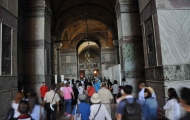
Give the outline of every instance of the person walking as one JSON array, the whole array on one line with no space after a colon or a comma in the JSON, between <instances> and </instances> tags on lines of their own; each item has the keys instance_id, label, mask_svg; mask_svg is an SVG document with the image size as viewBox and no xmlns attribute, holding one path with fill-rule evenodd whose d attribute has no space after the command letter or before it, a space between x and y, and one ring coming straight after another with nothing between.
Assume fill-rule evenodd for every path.
<instances>
[{"instance_id":1,"label":"person walking","mask_svg":"<svg viewBox=\"0 0 190 120\"><path fill-rule=\"evenodd\" d=\"M12 105L11 106L14 110L13 120L17 120L17 119L20 115L20 113L18 111L19 102L23 99L23 93L21 92L17 92L15 97L13 101L12 100Z\"/></svg>"},{"instance_id":2,"label":"person walking","mask_svg":"<svg viewBox=\"0 0 190 120\"><path fill-rule=\"evenodd\" d=\"M121 92L122 96L122 100L119 103L117 109L117 120L140 120L142 119L142 115L140 114L142 114L140 101L132 96L131 93L132 95L133 87L130 85L125 85L127 86L123 86ZM123 98L124 97L126 98Z\"/></svg>"},{"instance_id":3,"label":"person walking","mask_svg":"<svg viewBox=\"0 0 190 120\"><path fill-rule=\"evenodd\" d=\"M79 95L80 94L84 94L84 89L82 83L79 83L78 88Z\"/></svg>"},{"instance_id":4,"label":"person walking","mask_svg":"<svg viewBox=\"0 0 190 120\"><path fill-rule=\"evenodd\" d=\"M107 110L111 117L111 106L113 98L113 96L111 92L109 91L111 90L106 89L106 83L103 82L102 85L102 87L98 92L99 95L101 100L101 103L104 104Z\"/></svg>"},{"instance_id":5,"label":"person walking","mask_svg":"<svg viewBox=\"0 0 190 120\"><path fill-rule=\"evenodd\" d=\"M21 100L19 104L17 112L18 111L20 113L19 118L18 116L16 120L33 120L33 118L28 114L29 112L29 105L28 101L22 100ZM38 118L37 120L39 120Z\"/></svg>"},{"instance_id":6,"label":"person walking","mask_svg":"<svg viewBox=\"0 0 190 120\"><path fill-rule=\"evenodd\" d=\"M111 90L112 88L113 92L114 103L116 103L116 99L117 95L119 92L118 84L116 80L114 80L114 86L113 84Z\"/></svg>"},{"instance_id":7,"label":"person walking","mask_svg":"<svg viewBox=\"0 0 190 120\"><path fill-rule=\"evenodd\" d=\"M29 112L31 117L35 120L44 120L44 115L43 117L44 113L44 109L43 106L40 105L38 101L38 97L36 93L32 93L34 94L31 94L28 100L29 106Z\"/></svg>"},{"instance_id":8,"label":"person walking","mask_svg":"<svg viewBox=\"0 0 190 120\"><path fill-rule=\"evenodd\" d=\"M91 96L95 93L94 85L93 87L91 82L90 82L88 87L87 88L86 92L87 96L87 99L90 104L90 100Z\"/></svg>"},{"instance_id":9,"label":"person walking","mask_svg":"<svg viewBox=\"0 0 190 120\"><path fill-rule=\"evenodd\" d=\"M168 95L169 97L167 101L165 106L163 107L166 111L165 112L165 116L170 120L179 120L180 116L180 109L179 102L179 98L175 89L173 88L169 88L168 91Z\"/></svg>"},{"instance_id":10,"label":"person walking","mask_svg":"<svg viewBox=\"0 0 190 120\"><path fill-rule=\"evenodd\" d=\"M70 87L68 82L67 81L65 88L64 86L63 91L65 106L65 113L64 114L68 116L66 117L71 117L71 111L72 97L73 95L73 99L76 99L73 92L72 88Z\"/></svg>"},{"instance_id":11,"label":"person walking","mask_svg":"<svg viewBox=\"0 0 190 120\"><path fill-rule=\"evenodd\" d=\"M104 104L101 104L101 99L99 95L100 94L94 93L91 98L90 100L91 100L92 105L90 107L90 113L89 120L104 120L106 117L106 120L112 120L110 115L107 110Z\"/></svg>"},{"instance_id":12,"label":"person walking","mask_svg":"<svg viewBox=\"0 0 190 120\"><path fill-rule=\"evenodd\" d=\"M74 96L75 99L72 99L72 105L76 105L77 103L78 95L79 93L77 87L76 89L76 84L73 84L72 91L73 89L74 94L75 98Z\"/></svg>"},{"instance_id":13,"label":"person walking","mask_svg":"<svg viewBox=\"0 0 190 120\"><path fill-rule=\"evenodd\" d=\"M180 93L181 97L180 102L182 106L186 112L186 114L181 118L179 119L182 120L190 120L190 89L185 87L184 87L180 90Z\"/></svg>"},{"instance_id":14,"label":"person walking","mask_svg":"<svg viewBox=\"0 0 190 120\"><path fill-rule=\"evenodd\" d=\"M41 99L43 103L43 100L46 93L47 91L48 93L49 88L48 90L48 85L47 87L45 82L43 82L43 84L40 88Z\"/></svg>"},{"instance_id":15,"label":"person walking","mask_svg":"<svg viewBox=\"0 0 190 120\"><path fill-rule=\"evenodd\" d=\"M158 104L155 98L152 97L153 89L150 87L146 87L144 91L145 101L142 108L143 118L143 120L157 120L158 118L157 109L158 111Z\"/></svg>"},{"instance_id":16,"label":"person walking","mask_svg":"<svg viewBox=\"0 0 190 120\"><path fill-rule=\"evenodd\" d=\"M85 101L87 97L85 94L80 94L79 93L78 98L80 102L77 106L76 104L72 112L71 120L74 120L75 115L77 114L81 114L81 118L83 118L80 120L89 120L90 112L90 105L87 103Z\"/></svg>"},{"instance_id":17,"label":"person walking","mask_svg":"<svg viewBox=\"0 0 190 120\"><path fill-rule=\"evenodd\" d=\"M58 110L59 112L59 103L60 99L59 95L55 92L55 85L52 85L51 88L51 90L45 94L44 99L44 103L46 106L45 105L46 109L46 116L47 120L56 120L56 114ZM50 107L52 109L47 109Z\"/></svg>"}]
</instances>

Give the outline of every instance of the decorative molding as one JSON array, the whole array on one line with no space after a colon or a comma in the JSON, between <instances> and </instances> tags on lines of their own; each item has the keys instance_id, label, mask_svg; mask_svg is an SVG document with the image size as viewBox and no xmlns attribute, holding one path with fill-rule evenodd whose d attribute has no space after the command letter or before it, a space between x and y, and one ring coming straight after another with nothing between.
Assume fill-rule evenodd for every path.
<instances>
[{"instance_id":1,"label":"decorative molding","mask_svg":"<svg viewBox=\"0 0 190 120\"><path fill-rule=\"evenodd\" d=\"M24 41L24 48L40 48L51 49L51 47L50 43L49 43L44 40L31 40L29 41Z\"/></svg>"},{"instance_id":2,"label":"decorative molding","mask_svg":"<svg viewBox=\"0 0 190 120\"><path fill-rule=\"evenodd\" d=\"M185 64L183 65L164 65L163 68L163 73L165 81L179 81L190 80L190 73L189 75L190 71L190 64Z\"/></svg>"},{"instance_id":3,"label":"decorative molding","mask_svg":"<svg viewBox=\"0 0 190 120\"><path fill-rule=\"evenodd\" d=\"M140 14L141 20L141 24L147 20L156 10L156 5L155 0L151 0L141 12Z\"/></svg>"},{"instance_id":4,"label":"decorative molding","mask_svg":"<svg viewBox=\"0 0 190 120\"><path fill-rule=\"evenodd\" d=\"M46 1L44 0L29 0L27 4L28 7L46 7Z\"/></svg>"},{"instance_id":5,"label":"decorative molding","mask_svg":"<svg viewBox=\"0 0 190 120\"><path fill-rule=\"evenodd\" d=\"M27 84L39 84L45 81L48 83L52 83L51 82L52 75L28 75L23 77L26 79L24 79L24 83Z\"/></svg>"},{"instance_id":6,"label":"decorative molding","mask_svg":"<svg viewBox=\"0 0 190 120\"><path fill-rule=\"evenodd\" d=\"M43 0L37 0L39 1L33 0L29 0L31 1L27 2L27 9L26 9L27 11L25 15L27 17L43 17L47 16L47 17L51 18L52 13L50 7L49 3L47 1Z\"/></svg>"},{"instance_id":7,"label":"decorative molding","mask_svg":"<svg viewBox=\"0 0 190 120\"><path fill-rule=\"evenodd\" d=\"M117 38L116 40L113 40L113 44L117 47L119 46L119 42Z\"/></svg>"},{"instance_id":8,"label":"decorative molding","mask_svg":"<svg viewBox=\"0 0 190 120\"><path fill-rule=\"evenodd\" d=\"M141 71L138 70L134 71L124 71L126 79L127 78L144 78L144 71L143 70Z\"/></svg>"},{"instance_id":9,"label":"decorative molding","mask_svg":"<svg viewBox=\"0 0 190 120\"><path fill-rule=\"evenodd\" d=\"M116 6L117 19L121 14L122 13L139 13L139 9L138 2L134 2L130 1L129 2L125 3L127 2L123 3L118 3Z\"/></svg>"},{"instance_id":10,"label":"decorative molding","mask_svg":"<svg viewBox=\"0 0 190 120\"><path fill-rule=\"evenodd\" d=\"M14 29L17 31L18 30L18 26L17 28L18 24L18 18L16 17L8 11L1 6L0 7L0 22L1 22Z\"/></svg>"},{"instance_id":11,"label":"decorative molding","mask_svg":"<svg viewBox=\"0 0 190 120\"><path fill-rule=\"evenodd\" d=\"M121 45L128 43L132 43L143 42L143 39L141 35L137 36L123 36L119 41L119 46L123 46Z\"/></svg>"}]
</instances>

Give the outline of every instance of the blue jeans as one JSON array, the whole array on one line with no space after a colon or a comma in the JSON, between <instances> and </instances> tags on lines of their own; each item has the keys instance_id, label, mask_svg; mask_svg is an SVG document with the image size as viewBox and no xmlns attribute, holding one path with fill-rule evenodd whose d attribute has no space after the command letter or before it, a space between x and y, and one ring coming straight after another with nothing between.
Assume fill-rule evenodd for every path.
<instances>
[{"instance_id":1,"label":"blue jeans","mask_svg":"<svg viewBox=\"0 0 190 120\"><path fill-rule=\"evenodd\" d=\"M65 99L64 103L65 101L65 105L66 107L65 112L67 112L67 114L71 114L71 109L72 99Z\"/></svg>"}]
</instances>

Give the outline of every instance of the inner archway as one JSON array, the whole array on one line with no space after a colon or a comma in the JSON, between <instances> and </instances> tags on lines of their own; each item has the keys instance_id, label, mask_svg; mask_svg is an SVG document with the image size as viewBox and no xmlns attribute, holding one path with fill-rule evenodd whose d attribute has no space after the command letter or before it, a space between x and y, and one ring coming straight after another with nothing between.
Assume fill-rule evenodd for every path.
<instances>
[{"instance_id":1,"label":"inner archway","mask_svg":"<svg viewBox=\"0 0 190 120\"><path fill-rule=\"evenodd\" d=\"M79 65L78 69L80 78L84 78L82 77L87 76L99 75L99 73L101 70L101 55L100 48L96 42L90 41L86 41L79 45L77 52L78 52L78 67Z\"/></svg>"}]
</instances>

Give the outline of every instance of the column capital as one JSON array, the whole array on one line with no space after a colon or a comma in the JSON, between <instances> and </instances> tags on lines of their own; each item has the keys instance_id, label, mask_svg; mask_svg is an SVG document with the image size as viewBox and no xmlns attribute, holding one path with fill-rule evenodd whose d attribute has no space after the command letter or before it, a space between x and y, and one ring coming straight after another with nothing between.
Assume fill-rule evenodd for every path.
<instances>
[{"instance_id":1,"label":"column capital","mask_svg":"<svg viewBox=\"0 0 190 120\"><path fill-rule=\"evenodd\" d=\"M130 0L119 0L117 4L116 5L116 12L117 14L124 13L139 13L139 10L138 1Z\"/></svg>"},{"instance_id":2,"label":"column capital","mask_svg":"<svg viewBox=\"0 0 190 120\"><path fill-rule=\"evenodd\" d=\"M115 39L114 38L113 43L117 48L119 46L119 42L118 39Z\"/></svg>"},{"instance_id":3,"label":"column capital","mask_svg":"<svg viewBox=\"0 0 190 120\"><path fill-rule=\"evenodd\" d=\"M28 0L26 3L26 17L44 17L46 16L51 17L52 14L49 2L46 1L48 0Z\"/></svg>"}]
</instances>

